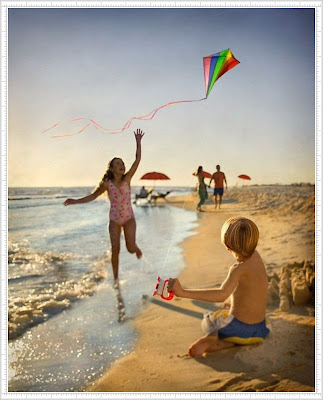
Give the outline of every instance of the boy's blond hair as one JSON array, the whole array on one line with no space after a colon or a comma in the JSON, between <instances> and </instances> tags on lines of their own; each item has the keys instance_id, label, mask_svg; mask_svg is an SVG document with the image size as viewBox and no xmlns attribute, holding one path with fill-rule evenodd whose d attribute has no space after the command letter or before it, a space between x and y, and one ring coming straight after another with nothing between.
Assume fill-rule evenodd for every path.
<instances>
[{"instance_id":1,"label":"boy's blond hair","mask_svg":"<svg viewBox=\"0 0 323 400\"><path fill-rule=\"evenodd\" d=\"M248 258L252 255L257 245L259 237L259 232L257 227L255 223L247 218L241 217L232 217L227 220L222 227L221 232L221 240L224 245L238 255Z\"/></svg>"}]
</instances>

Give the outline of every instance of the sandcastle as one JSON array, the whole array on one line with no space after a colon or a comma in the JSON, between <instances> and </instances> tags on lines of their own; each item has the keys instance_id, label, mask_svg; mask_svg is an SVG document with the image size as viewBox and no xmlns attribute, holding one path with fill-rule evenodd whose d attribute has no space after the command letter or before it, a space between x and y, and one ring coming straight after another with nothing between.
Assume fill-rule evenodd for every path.
<instances>
[{"instance_id":1,"label":"sandcastle","mask_svg":"<svg viewBox=\"0 0 323 400\"><path fill-rule=\"evenodd\" d=\"M275 306L278 302L280 311L288 312L294 304L296 306L314 305L315 287L315 265L310 261L304 261L300 263L294 262L294 263L283 266L279 274L275 273L268 277L269 284L268 289L267 306Z\"/></svg>"}]
</instances>

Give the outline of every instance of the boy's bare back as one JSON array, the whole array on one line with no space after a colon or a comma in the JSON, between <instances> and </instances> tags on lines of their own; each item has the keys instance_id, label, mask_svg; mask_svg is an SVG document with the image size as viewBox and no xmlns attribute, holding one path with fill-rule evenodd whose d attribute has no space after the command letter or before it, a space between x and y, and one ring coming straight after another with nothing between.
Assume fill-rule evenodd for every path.
<instances>
[{"instance_id":1,"label":"boy's bare back","mask_svg":"<svg viewBox=\"0 0 323 400\"><path fill-rule=\"evenodd\" d=\"M231 296L231 305L230 314L232 314L241 321L250 324L259 323L265 319L267 293L268 289L268 284L266 272L264 264L258 252L254 251L253 255L245 261L235 264L231 267L229 275L234 271L238 278L238 284Z\"/></svg>"}]
</instances>

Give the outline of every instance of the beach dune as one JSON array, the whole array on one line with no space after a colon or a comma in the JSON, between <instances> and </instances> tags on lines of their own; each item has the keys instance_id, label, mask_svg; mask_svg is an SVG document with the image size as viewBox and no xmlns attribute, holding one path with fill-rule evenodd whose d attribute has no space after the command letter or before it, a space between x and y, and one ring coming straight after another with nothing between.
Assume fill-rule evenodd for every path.
<instances>
[{"instance_id":1,"label":"beach dune","mask_svg":"<svg viewBox=\"0 0 323 400\"><path fill-rule=\"evenodd\" d=\"M168 302L158 298L147 298L143 313L133 322L140 335L134 352L115 363L111 369L89 387L87 391L108 392L152 392L267 391L305 391L311 392L315 390L315 344L314 301L312 297L305 305L297 306L289 298L290 306L288 312L280 310L279 296L268 305L267 313L272 331L261 345L239 346L197 358L190 358L187 353L190 344L202 336L200 324L204 311L220 309L224 304L212 304L176 298ZM260 231L258 250L264 259L268 275L280 278L283 266L308 260L314 264L314 188L284 188L278 193L259 187L228 191L221 210L214 210L211 198L204 207L205 212L199 214L200 222L195 235L185 240L183 246L186 267L180 277L184 287L213 287L221 284L234 260L232 256L219 241L222 224L233 215L243 215L254 220ZM197 202L196 194L172 200L172 204L194 210Z\"/></svg>"}]
</instances>

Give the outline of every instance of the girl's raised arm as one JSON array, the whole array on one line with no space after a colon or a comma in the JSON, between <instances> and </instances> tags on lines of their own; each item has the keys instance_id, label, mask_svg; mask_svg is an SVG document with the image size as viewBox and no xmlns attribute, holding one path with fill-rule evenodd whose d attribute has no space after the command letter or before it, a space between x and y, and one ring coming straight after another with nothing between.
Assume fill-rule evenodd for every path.
<instances>
[{"instance_id":1,"label":"girl's raised arm","mask_svg":"<svg viewBox=\"0 0 323 400\"><path fill-rule=\"evenodd\" d=\"M141 158L141 142L143 135L144 137L144 133L142 130L138 129L137 130L134 134L136 141L136 158L134 162L129 170L126 175L130 181L131 179L135 173L139 165Z\"/></svg>"}]
</instances>

